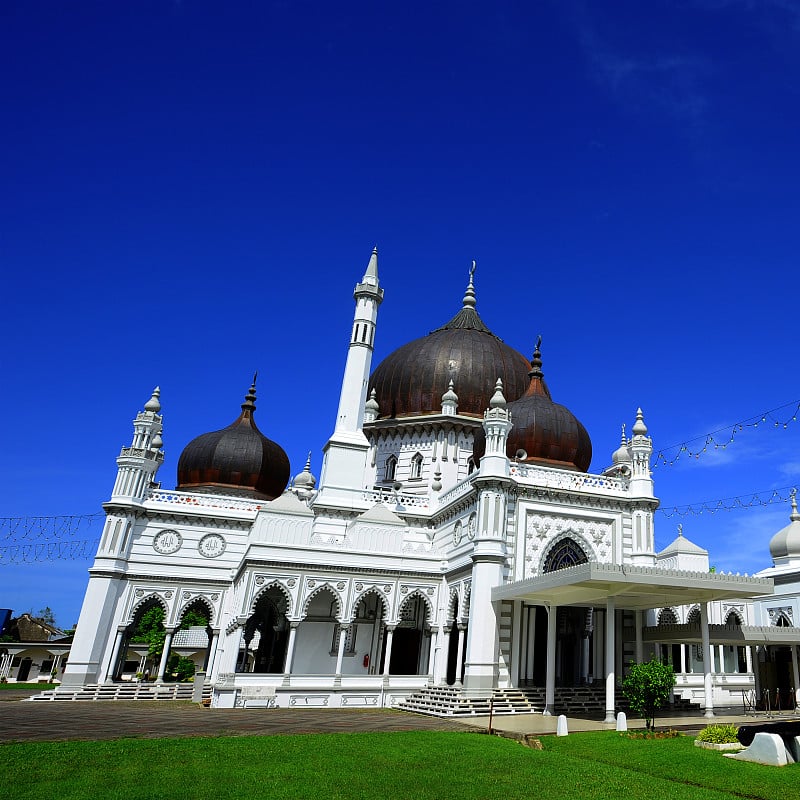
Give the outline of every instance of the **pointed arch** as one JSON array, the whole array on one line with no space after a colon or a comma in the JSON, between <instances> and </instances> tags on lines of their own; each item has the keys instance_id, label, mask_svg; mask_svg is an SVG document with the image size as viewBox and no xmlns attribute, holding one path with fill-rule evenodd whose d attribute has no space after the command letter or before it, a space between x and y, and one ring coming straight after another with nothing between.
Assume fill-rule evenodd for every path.
<instances>
[{"instance_id":1,"label":"pointed arch","mask_svg":"<svg viewBox=\"0 0 800 800\"><path fill-rule=\"evenodd\" d=\"M385 461L384 470L384 482L394 482L396 478L396 474L398 462L397 455L393 454L388 455Z\"/></svg>"},{"instance_id":2,"label":"pointed arch","mask_svg":"<svg viewBox=\"0 0 800 800\"><path fill-rule=\"evenodd\" d=\"M670 607L665 607L659 611L657 623L659 625L674 624L678 624L678 616L674 609Z\"/></svg>"},{"instance_id":3,"label":"pointed arch","mask_svg":"<svg viewBox=\"0 0 800 800\"><path fill-rule=\"evenodd\" d=\"M351 622L357 619L359 606L363 602L371 595L375 595L383 613L378 615L380 619L385 620L389 618L390 612L390 604L388 599L384 593L376 586L371 586L364 589L361 593L357 595L352 604L348 617L348 621Z\"/></svg>"},{"instance_id":4,"label":"pointed arch","mask_svg":"<svg viewBox=\"0 0 800 800\"><path fill-rule=\"evenodd\" d=\"M694 625L700 625L701 621L701 613L699 605L696 604L692 606L687 614L686 620L687 624Z\"/></svg>"},{"instance_id":5,"label":"pointed arch","mask_svg":"<svg viewBox=\"0 0 800 800\"><path fill-rule=\"evenodd\" d=\"M278 609L287 616L291 616L294 604L291 594L281 581L277 579L272 579L259 588L252 600L250 606L250 614L254 613L256 606L262 597L266 595L272 589L277 589L281 594L286 605L284 609Z\"/></svg>"},{"instance_id":6,"label":"pointed arch","mask_svg":"<svg viewBox=\"0 0 800 800\"><path fill-rule=\"evenodd\" d=\"M318 596L326 591L331 594L336 605L336 611L332 614L333 618L340 622L343 622L343 614L344 604L339 593L328 581L313 589L305 599L302 608L300 616L304 618L308 616L308 610L311 603Z\"/></svg>"},{"instance_id":7,"label":"pointed arch","mask_svg":"<svg viewBox=\"0 0 800 800\"><path fill-rule=\"evenodd\" d=\"M581 536L570 530L554 540L543 554L541 571L544 574L589 562L592 550Z\"/></svg>"},{"instance_id":8,"label":"pointed arch","mask_svg":"<svg viewBox=\"0 0 800 800\"><path fill-rule=\"evenodd\" d=\"M196 596L188 600L180 609L176 618L178 626L180 626L186 613L194 607L202 606L207 614L207 623L208 627L213 627L214 611L212 604L204 596Z\"/></svg>"},{"instance_id":9,"label":"pointed arch","mask_svg":"<svg viewBox=\"0 0 800 800\"><path fill-rule=\"evenodd\" d=\"M414 598L421 599L426 610L426 618L422 621L432 624L435 618L433 606L429 597L419 588L415 588L404 596L398 607L397 614L398 622L402 622L403 618L403 611Z\"/></svg>"},{"instance_id":10,"label":"pointed arch","mask_svg":"<svg viewBox=\"0 0 800 800\"><path fill-rule=\"evenodd\" d=\"M445 623L449 625L456 623L460 619L463 591L458 587L454 586L450 589L446 615Z\"/></svg>"},{"instance_id":11,"label":"pointed arch","mask_svg":"<svg viewBox=\"0 0 800 800\"><path fill-rule=\"evenodd\" d=\"M411 458L410 467L410 479L421 479L424 461L424 457L420 452L416 452Z\"/></svg>"},{"instance_id":12,"label":"pointed arch","mask_svg":"<svg viewBox=\"0 0 800 800\"><path fill-rule=\"evenodd\" d=\"M726 616L724 624L727 626L733 626L740 627L744 624L742 616L739 611L735 609L731 609Z\"/></svg>"},{"instance_id":13,"label":"pointed arch","mask_svg":"<svg viewBox=\"0 0 800 800\"><path fill-rule=\"evenodd\" d=\"M144 612L157 605L161 607L164 612L164 619L165 625L169 615L169 608L165 599L158 592L151 592L132 607L127 619L127 625L130 626L137 622L137 618Z\"/></svg>"}]
</instances>

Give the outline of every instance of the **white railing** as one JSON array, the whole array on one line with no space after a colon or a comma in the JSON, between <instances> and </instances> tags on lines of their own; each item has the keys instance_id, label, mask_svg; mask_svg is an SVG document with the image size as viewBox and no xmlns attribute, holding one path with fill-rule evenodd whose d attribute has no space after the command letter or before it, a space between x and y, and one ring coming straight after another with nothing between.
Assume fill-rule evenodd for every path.
<instances>
[{"instance_id":1,"label":"white railing","mask_svg":"<svg viewBox=\"0 0 800 800\"><path fill-rule=\"evenodd\" d=\"M153 502L197 508L207 508L253 512L257 512L263 507L264 503L247 499L203 494L194 494L175 491L151 490L145 499Z\"/></svg>"},{"instance_id":2,"label":"white railing","mask_svg":"<svg viewBox=\"0 0 800 800\"><path fill-rule=\"evenodd\" d=\"M372 506L376 503L380 503L396 507L399 505L405 508L416 508L427 509L429 506L429 500L427 495L400 494L392 490L377 490L373 491L364 491L361 498Z\"/></svg>"},{"instance_id":3,"label":"white railing","mask_svg":"<svg viewBox=\"0 0 800 800\"><path fill-rule=\"evenodd\" d=\"M472 490L474 477L477 473L476 472L464 479L439 497L439 508L443 507L466 494Z\"/></svg>"},{"instance_id":4,"label":"white railing","mask_svg":"<svg viewBox=\"0 0 800 800\"><path fill-rule=\"evenodd\" d=\"M580 491L599 491L619 495L626 495L629 491L629 483L627 479L584 473L573 472L535 465L512 463L510 469L510 474L525 481L541 487Z\"/></svg>"}]
</instances>

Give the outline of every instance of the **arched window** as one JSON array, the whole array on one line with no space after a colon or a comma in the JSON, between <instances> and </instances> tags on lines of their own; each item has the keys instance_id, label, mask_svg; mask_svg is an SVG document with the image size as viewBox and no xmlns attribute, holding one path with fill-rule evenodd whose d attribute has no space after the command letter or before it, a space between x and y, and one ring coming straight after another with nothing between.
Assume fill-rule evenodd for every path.
<instances>
[{"instance_id":1,"label":"arched window","mask_svg":"<svg viewBox=\"0 0 800 800\"><path fill-rule=\"evenodd\" d=\"M384 480L388 482L392 482L395 480L397 464L397 458L394 454L387 457L385 464Z\"/></svg>"},{"instance_id":2,"label":"arched window","mask_svg":"<svg viewBox=\"0 0 800 800\"><path fill-rule=\"evenodd\" d=\"M547 573L588 562L588 558L585 553L575 540L567 537L558 542L548 554L542 572Z\"/></svg>"},{"instance_id":3,"label":"arched window","mask_svg":"<svg viewBox=\"0 0 800 800\"><path fill-rule=\"evenodd\" d=\"M658 615L658 625L677 624L678 622L677 616L675 612L672 608L663 608Z\"/></svg>"},{"instance_id":4,"label":"arched window","mask_svg":"<svg viewBox=\"0 0 800 800\"><path fill-rule=\"evenodd\" d=\"M470 456L467 463L468 469L468 475L472 474L476 469L475 459L471 456Z\"/></svg>"},{"instance_id":5,"label":"arched window","mask_svg":"<svg viewBox=\"0 0 800 800\"><path fill-rule=\"evenodd\" d=\"M411 461L411 468L410 479L419 479L422 477L423 457L420 453L416 453L413 457Z\"/></svg>"},{"instance_id":6,"label":"arched window","mask_svg":"<svg viewBox=\"0 0 800 800\"><path fill-rule=\"evenodd\" d=\"M690 611L687 617L687 624L694 625L699 625L701 621L701 614L700 610L698 606L694 606Z\"/></svg>"},{"instance_id":7,"label":"arched window","mask_svg":"<svg viewBox=\"0 0 800 800\"><path fill-rule=\"evenodd\" d=\"M780 627L791 627L792 624L788 617L785 613L781 612L775 617L774 625Z\"/></svg>"},{"instance_id":8,"label":"arched window","mask_svg":"<svg viewBox=\"0 0 800 800\"><path fill-rule=\"evenodd\" d=\"M742 621L739 615L734 611L730 611L725 619L725 626L734 626L741 627Z\"/></svg>"}]
</instances>

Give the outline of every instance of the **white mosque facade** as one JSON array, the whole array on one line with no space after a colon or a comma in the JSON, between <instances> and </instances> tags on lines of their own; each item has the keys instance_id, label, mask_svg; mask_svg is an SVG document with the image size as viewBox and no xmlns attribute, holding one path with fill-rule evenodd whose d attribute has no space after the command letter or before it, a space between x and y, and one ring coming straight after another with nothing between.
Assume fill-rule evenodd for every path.
<instances>
[{"instance_id":1,"label":"white mosque facade","mask_svg":"<svg viewBox=\"0 0 800 800\"><path fill-rule=\"evenodd\" d=\"M307 465L291 482L288 458L255 424L255 383L232 426L196 437L180 455L177 489L162 489L162 418L158 389L135 419L133 440L119 453L116 483L104 507L107 515L60 691L135 679L138 672L162 682L174 652L191 657L212 689L214 706L233 706L262 695L280 707L396 706L413 702L472 702L505 692L539 689L538 711L559 712L559 693L589 686L600 692L607 721L615 717L616 686L628 663L655 655L674 664L677 696L712 710L785 685L798 688L797 654L800 584L800 515L773 540L774 566L755 578L709 572L708 554L681 536L660 554L654 549L654 513L658 505L650 469L652 445L641 410L602 474L587 473L593 449L588 433L568 409L554 402L544 378L539 344L530 362L490 332L477 313L472 274L460 311L444 326L396 350L373 369L372 358L379 307L383 299L376 250L355 293L355 314L334 430L326 445L318 484ZM166 640L157 659L131 638L145 612L161 608Z\"/></svg>"}]
</instances>

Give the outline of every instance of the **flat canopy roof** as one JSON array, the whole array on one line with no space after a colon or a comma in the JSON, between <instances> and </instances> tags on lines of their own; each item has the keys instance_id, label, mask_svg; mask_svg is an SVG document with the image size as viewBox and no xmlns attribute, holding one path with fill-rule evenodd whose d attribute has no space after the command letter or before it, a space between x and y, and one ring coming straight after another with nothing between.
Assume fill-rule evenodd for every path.
<instances>
[{"instance_id":1,"label":"flat canopy roof","mask_svg":"<svg viewBox=\"0 0 800 800\"><path fill-rule=\"evenodd\" d=\"M800 640L800 628L794 627L768 626L729 625L709 624L709 640L714 644L745 645L760 645L767 644L780 645L797 644ZM643 627L642 638L644 642L675 643L689 644L702 642L700 624L671 624Z\"/></svg>"},{"instance_id":2,"label":"flat canopy roof","mask_svg":"<svg viewBox=\"0 0 800 800\"><path fill-rule=\"evenodd\" d=\"M492 600L520 600L535 604L551 604L559 606L583 606L604 605L609 598L615 598L618 608L642 610L646 609L738 598L743 599L773 594L773 579L759 578L713 573L682 571L640 566L604 564L589 562L524 580L501 585L492 589Z\"/></svg>"}]
</instances>

